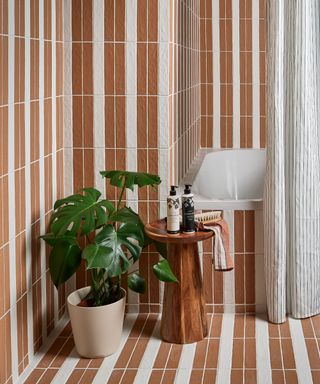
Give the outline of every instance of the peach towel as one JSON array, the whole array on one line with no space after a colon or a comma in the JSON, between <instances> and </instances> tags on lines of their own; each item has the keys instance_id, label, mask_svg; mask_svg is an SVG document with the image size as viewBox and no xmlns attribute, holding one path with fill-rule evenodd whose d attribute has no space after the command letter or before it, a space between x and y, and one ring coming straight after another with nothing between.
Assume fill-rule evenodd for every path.
<instances>
[{"instance_id":1,"label":"peach towel","mask_svg":"<svg viewBox=\"0 0 320 384\"><path fill-rule=\"evenodd\" d=\"M228 271L234 269L234 263L232 258L230 254L230 241L229 228L227 223L223 218L222 220L210 223L208 222L204 223L199 223L198 228L201 230L210 230L214 232L213 245L213 257L214 269L217 271Z\"/></svg>"}]
</instances>

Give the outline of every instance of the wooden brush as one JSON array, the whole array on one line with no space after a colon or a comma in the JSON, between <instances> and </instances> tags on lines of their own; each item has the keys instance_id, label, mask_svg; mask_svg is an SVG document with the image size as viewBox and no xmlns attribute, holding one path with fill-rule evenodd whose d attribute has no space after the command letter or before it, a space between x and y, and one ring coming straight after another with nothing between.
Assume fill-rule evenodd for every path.
<instances>
[{"instance_id":1,"label":"wooden brush","mask_svg":"<svg viewBox=\"0 0 320 384\"><path fill-rule=\"evenodd\" d=\"M200 223L204 225L213 224L211 223L217 222L223 219L222 212L223 211L209 211L207 212L206 212L195 214L195 221L198 225Z\"/></svg>"}]
</instances>

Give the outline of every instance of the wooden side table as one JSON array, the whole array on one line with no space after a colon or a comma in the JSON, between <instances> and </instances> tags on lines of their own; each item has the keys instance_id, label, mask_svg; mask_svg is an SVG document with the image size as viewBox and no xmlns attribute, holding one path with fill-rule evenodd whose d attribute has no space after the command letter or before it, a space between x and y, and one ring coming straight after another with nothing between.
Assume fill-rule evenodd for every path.
<instances>
[{"instance_id":1,"label":"wooden side table","mask_svg":"<svg viewBox=\"0 0 320 384\"><path fill-rule=\"evenodd\" d=\"M148 236L153 239L168 244L168 260L175 275L178 279L180 283L165 283L161 329L161 333L162 339L168 342L181 344L186 343L193 343L201 340L207 335L208 331L200 265L197 242L205 240L213 236L213 232L198 231L192 234L186 234L180 233L176 235L167 234L165 220L163 219L146 225L145 230Z\"/></svg>"}]
</instances>

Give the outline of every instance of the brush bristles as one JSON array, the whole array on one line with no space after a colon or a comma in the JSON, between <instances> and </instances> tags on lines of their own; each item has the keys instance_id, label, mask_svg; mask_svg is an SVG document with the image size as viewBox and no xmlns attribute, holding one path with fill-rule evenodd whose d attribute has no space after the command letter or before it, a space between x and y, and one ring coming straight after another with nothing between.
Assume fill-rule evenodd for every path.
<instances>
[{"instance_id":1,"label":"brush bristles","mask_svg":"<svg viewBox=\"0 0 320 384\"><path fill-rule=\"evenodd\" d=\"M218 221L222 219L222 211L208 211L210 212L198 213L200 214L195 214L195 221L203 223L208 222Z\"/></svg>"}]
</instances>

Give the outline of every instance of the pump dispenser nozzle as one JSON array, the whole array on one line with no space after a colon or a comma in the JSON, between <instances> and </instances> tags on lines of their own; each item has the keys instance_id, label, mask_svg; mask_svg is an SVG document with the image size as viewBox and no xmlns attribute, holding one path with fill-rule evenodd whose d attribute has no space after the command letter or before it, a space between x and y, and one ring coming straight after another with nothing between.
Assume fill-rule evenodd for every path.
<instances>
[{"instance_id":1,"label":"pump dispenser nozzle","mask_svg":"<svg viewBox=\"0 0 320 384\"><path fill-rule=\"evenodd\" d=\"M175 196L177 194L176 190L177 186L172 185L170 191L170 196Z\"/></svg>"},{"instance_id":2,"label":"pump dispenser nozzle","mask_svg":"<svg viewBox=\"0 0 320 384\"><path fill-rule=\"evenodd\" d=\"M190 184L185 184L184 194L191 194L191 189L192 185Z\"/></svg>"}]
</instances>

